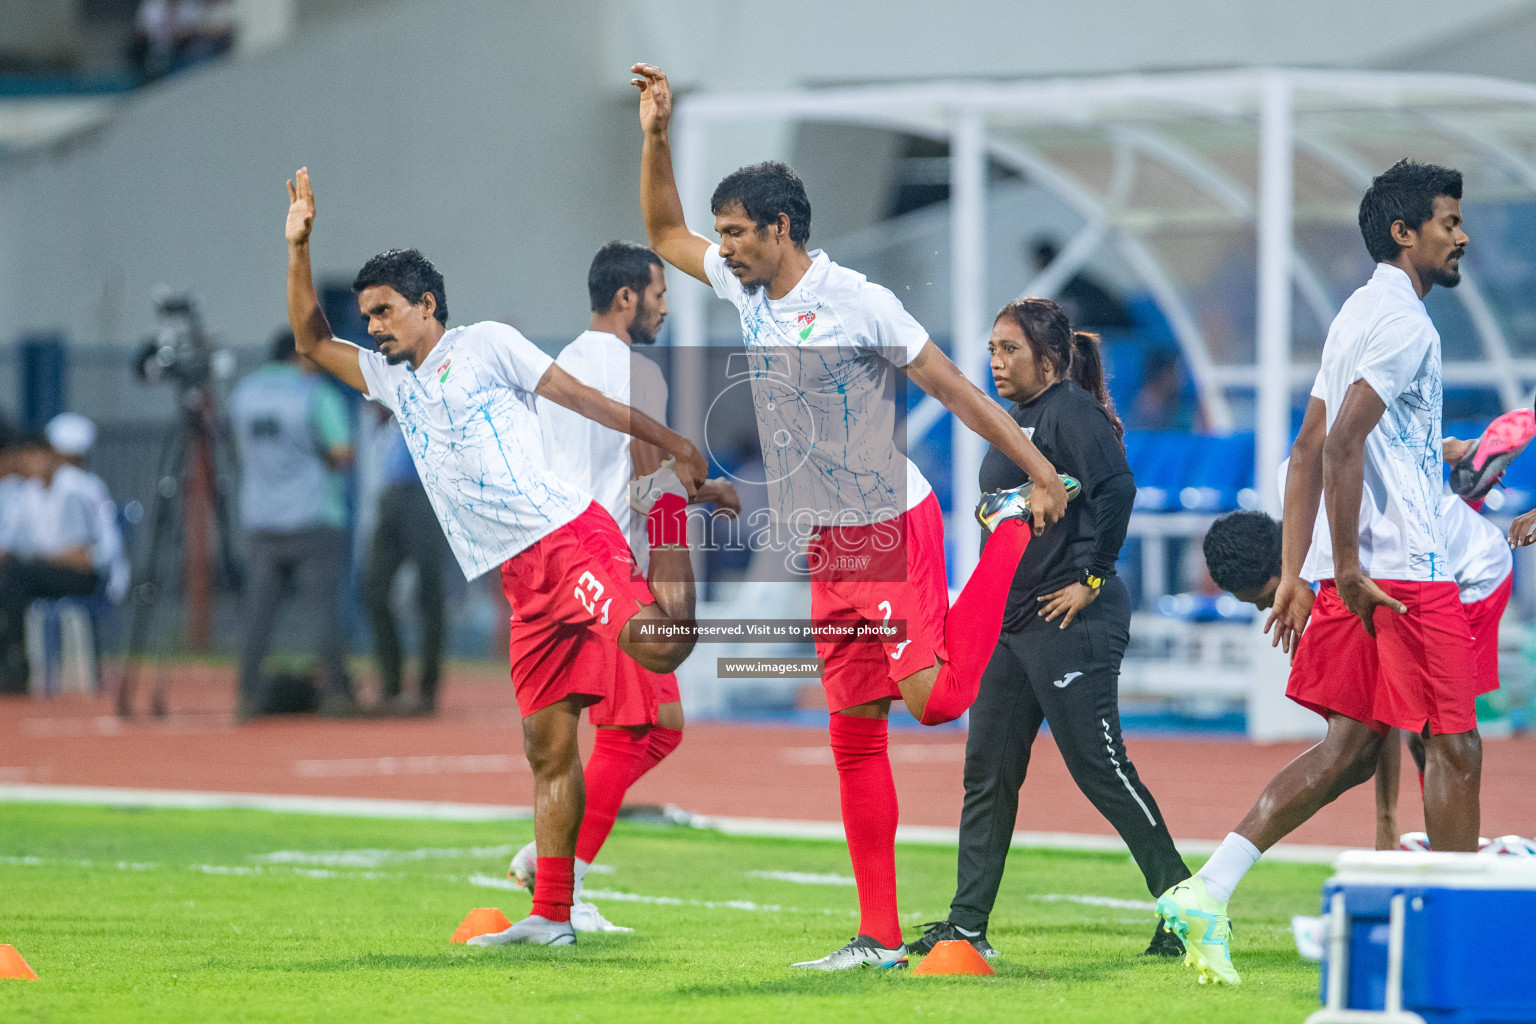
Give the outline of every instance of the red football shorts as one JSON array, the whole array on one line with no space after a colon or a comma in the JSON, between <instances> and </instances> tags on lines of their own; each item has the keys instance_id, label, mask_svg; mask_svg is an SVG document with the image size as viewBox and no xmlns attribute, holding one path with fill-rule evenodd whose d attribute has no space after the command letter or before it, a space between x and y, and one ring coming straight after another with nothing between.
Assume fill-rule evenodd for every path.
<instances>
[{"instance_id":1,"label":"red football shorts","mask_svg":"<svg viewBox=\"0 0 1536 1024\"><path fill-rule=\"evenodd\" d=\"M905 623L904 638L888 642L845 639L817 642L816 650L823 663L822 681L830 712L881 699L901 697L897 682L948 657L944 642L944 626L949 607L942 517L936 497L932 494L900 516L876 524L823 528L808 547L812 619Z\"/></svg>"},{"instance_id":2,"label":"red football shorts","mask_svg":"<svg viewBox=\"0 0 1536 1024\"><path fill-rule=\"evenodd\" d=\"M1476 726L1473 642L1454 582L1420 583L1375 579L1382 590L1408 607L1405 615L1379 607L1372 617L1377 636L1371 639L1357 617L1342 603L1332 580L1323 582L1297 649L1286 692L1294 701L1325 716L1335 712L1383 731L1392 726L1419 733L1427 723L1434 734L1470 732Z\"/></svg>"},{"instance_id":3,"label":"red football shorts","mask_svg":"<svg viewBox=\"0 0 1536 1024\"><path fill-rule=\"evenodd\" d=\"M615 647L616 656L611 670L614 675L613 690L608 698L590 708L589 719L594 726L633 726L656 725L660 705L681 701L675 674L652 672ZM645 580L637 572L630 583L640 603L649 603L653 600Z\"/></svg>"},{"instance_id":4,"label":"red football shorts","mask_svg":"<svg viewBox=\"0 0 1536 1024\"><path fill-rule=\"evenodd\" d=\"M610 514L594 501L579 516L507 561L502 567L503 590L512 608L509 650L511 675L520 711L524 717L570 695L590 696L589 704L606 699L613 693L618 658L629 659L617 647L617 638L640 604L654 601L642 580L636 581L637 570L629 546Z\"/></svg>"},{"instance_id":5,"label":"red football shorts","mask_svg":"<svg viewBox=\"0 0 1536 1024\"><path fill-rule=\"evenodd\" d=\"M1498 689L1500 685L1498 660L1499 626L1511 596L1513 579L1512 574L1507 576L1496 590L1484 599L1463 605L1473 643L1473 655L1475 666L1475 694L1479 695Z\"/></svg>"}]
</instances>

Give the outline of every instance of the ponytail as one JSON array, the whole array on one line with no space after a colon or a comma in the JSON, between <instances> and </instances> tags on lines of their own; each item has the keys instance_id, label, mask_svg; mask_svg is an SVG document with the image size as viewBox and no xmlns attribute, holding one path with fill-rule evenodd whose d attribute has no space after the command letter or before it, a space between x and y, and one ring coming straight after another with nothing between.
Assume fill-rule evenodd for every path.
<instances>
[{"instance_id":1,"label":"ponytail","mask_svg":"<svg viewBox=\"0 0 1536 1024\"><path fill-rule=\"evenodd\" d=\"M1070 365L1070 376L1082 389L1095 398L1104 408L1112 423L1117 437L1123 444L1124 434L1123 424L1117 414L1106 383L1099 337L1096 333L1078 330L1072 333L1072 357Z\"/></svg>"}]
</instances>

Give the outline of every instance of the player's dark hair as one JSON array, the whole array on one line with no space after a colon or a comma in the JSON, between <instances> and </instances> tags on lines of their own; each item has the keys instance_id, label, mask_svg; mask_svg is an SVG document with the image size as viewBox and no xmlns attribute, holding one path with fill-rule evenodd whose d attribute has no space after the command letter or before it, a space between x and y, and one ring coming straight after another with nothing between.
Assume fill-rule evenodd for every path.
<instances>
[{"instance_id":1,"label":"player's dark hair","mask_svg":"<svg viewBox=\"0 0 1536 1024\"><path fill-rule=\"evenodd\" d=\"M811 208L803 181L787 164L775 161L768 161L741 168L722 179L711 197L711 212L718 215L725 206L739 204L761 233L777 221L781 214L789 216L789 234L792 242L803 247L810 236Z\"/></svg>"},{"instance_id":2,"label":"player's dark hair","mask_svg":"<svg viewBox=\"0 0 1536 1024\"><path fill-rule=\"evenodd\" d=\"M443 276L418 249L392 249L377 255L367 261L352 282L352 288L355 293L380 285L391 287L413 305L419 303L426 294L431 293L436 300L435 317L439 322L446 324L448 313Z\"/></svg>"},{"instance_id":3,"label":"player's dark hair","mask_svg":"<svg viewBox=\"0 0 1536 1024\"><path fill-rule=\"evenodd\" d=\"M1410 229L1417 230L1433 217L1433 205L1436 198L1442 196L1458 200L1462 198L1463 180L1461 172L1446 167L1403 159L1375 178L1361 200L1358 216L1359 227L1368 252L1374 261L1381 262L1396 259L1402 249L1392 238L1392 224L1401 220Z\"/></svg>"},{"instance_id":4,"label":"player's dark hair","mask_svg":"<svg viewBox=\"0 0 1536 1024\"><path fill-rule=\"evenodd\" d=\"M617 240L606 244L595 255L590 266L587 280L592 313L605 313L609 311L619 290L628 286L638 296L643 296L651 281L651 267L663 267L661 258L649 248L629 241Z\"/></svg>"},{"instance_id":5,"label":"player's dark hair","mask_svg":"<svg viewBox=\"0 0 1536 1024\"><path fill-rule=\"evenodd\" d=\"M1211 525L1203 541L1203 552L1211 579L1222 589L1232 592L1261 589L1270 579L1281 574L1282 525L1264 512L1246 510L1230 513L1219 518Z\"/></svg>"},{"instance_id":6,"label":"player's dark hair","mask_svg":"<svg viewBox=\"0 0 1536 1024\"><path fill-rule=\"evenodd\" d=\"M276 363L288 362L294 359L297 354L296 341L294 333L286 328L275 333L270 343L269 352L269 361Z\"/></svg>"},{"instance_id":7,"label":"player's dark hair","mask_svg":"<svg viewBox=\"0 0 1536 1024\"><path fill-rule=\"evenodd\" d=\"M1065 312L1051 299L1029 297L1016 300L1004 306L993 322L1009 317L1019 326L1038 366L1049 366L1058 379L1071 379L1097 400L1104 409L1119 439L1123 441L1124 429L1108 392L1098 334L1074 330Z\"/></svg>"}]
</instances>

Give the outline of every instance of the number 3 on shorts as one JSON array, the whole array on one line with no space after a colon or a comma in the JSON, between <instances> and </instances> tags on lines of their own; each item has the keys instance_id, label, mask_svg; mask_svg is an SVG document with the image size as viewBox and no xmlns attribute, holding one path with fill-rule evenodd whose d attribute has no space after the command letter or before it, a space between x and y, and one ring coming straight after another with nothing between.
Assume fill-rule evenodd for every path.
<instances>
[{"instance_id":1,"label":"number 3 on shorts","mask_svg":"<svg viewBox=\"0 0 1536 1024\"><path fill-rule=\"evenodd\" d=\"M606 625L609 620L609 615L612 598L603 600L600 614L596 606L598 600L602 599L604 585L596 579L591 572L587 571L582 574L573 592L575 597L591 615L598 616L601 623Z\"/></svg>"}]
</instances>

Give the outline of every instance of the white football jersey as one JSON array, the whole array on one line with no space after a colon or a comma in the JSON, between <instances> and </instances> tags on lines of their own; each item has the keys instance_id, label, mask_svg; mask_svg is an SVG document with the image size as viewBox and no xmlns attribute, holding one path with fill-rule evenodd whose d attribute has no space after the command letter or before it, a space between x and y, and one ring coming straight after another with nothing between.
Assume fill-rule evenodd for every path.
<instances>
[{"instance_id":1,"label":"white football jersey","mask_svg":"<svg viewBox=\"0 0 1536 1024\"><path fill-rule=\"evenodd\" d=\"M535 389L553 361L511 326L495 322L484 322L448 330L415 372L405 363L391 365L378 351L360 350L360 364L370 397L394 413L420 477L465 576L470 580L496 567L581 514L592 500L585 492L550 472L546 465L541 428L535 406Z\"/></svg>"},{"instance_id":2,"label":"white football jersey","mask_svg":"<svg viewBox=\"0 0 1536 1024\"><path fill-rule=\"evenodd\" d=\"M1399 268L1379 263L1370 281L1351 295L1332 323L1323 349L1322 364L1310 394L1326 404L1326 423L1331 430L1347 390L1357 381L1364 380L1385 404L1385 412L1365 441L1363 490L1359 516L1359 558L1362 571L1377 579L1416 582L1450 581L1453 577L1447 549L1445 509L1441 497L1442 386L1440 338L1406 273ZM1334 578L1333 544L1320 520L1302 573L1312 582Z\"/></svg>"},{"instance_id":3,"label":"white football jersey","mask_svg":"<svg viewBox=\"0 0 1536 1024\"><path fill-rule=\"evenodd\" d=\"M832 261L820 250L811 251L812 265L787 296L770 301L764 288L749 292L729 270L716 244L707 250L703 265L717 295L738 306L771 508L783 520L809 515L822 524L852 525L888 519L916 506L932 491L928 482L902 451L896 437L899 395L897 372L918 355L930 337L889 290Z\"/></svg>"},{"instance_id":4,"label":"white football jersey","mask_svg":"<svg viewBox=\"0 0 1536 1024\"><path fill-rule=\"evenodd\" d=\"M626 537L642 572L648 564L649 550L645 518L635 513L628 503L628 483L635 476L631 454L631 436L606 427L546 399L537 400L547 463L552 471L590 495L610 513ZM567 344L555 362L570 375L617 401L628 405L664 424L669 389L659 366L611 333L588 330Z\"/></svg>"}]
</instances>

